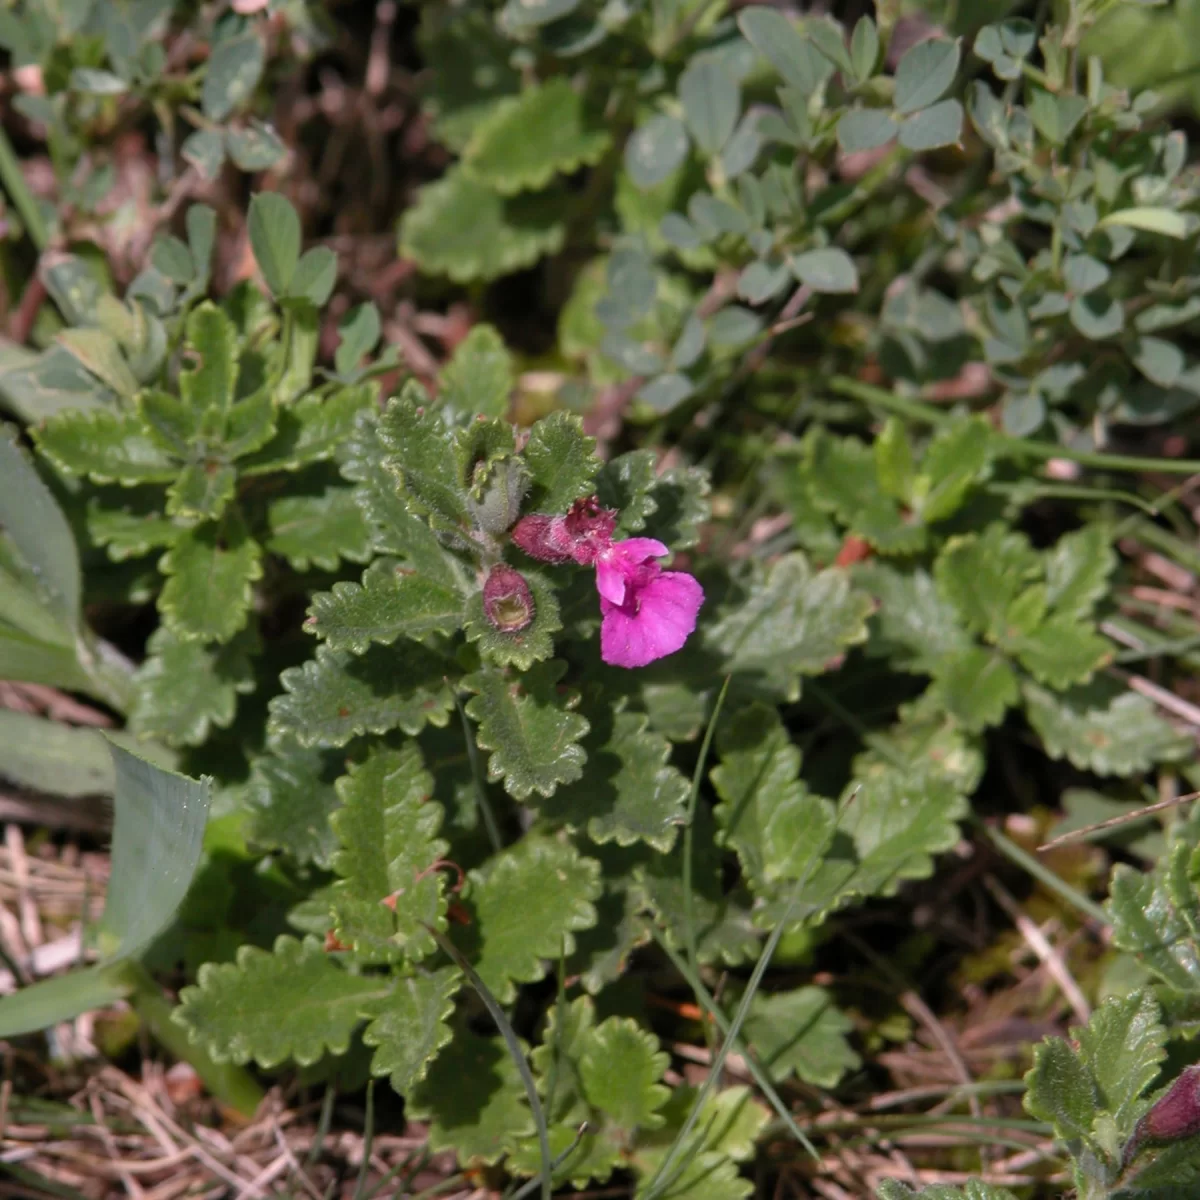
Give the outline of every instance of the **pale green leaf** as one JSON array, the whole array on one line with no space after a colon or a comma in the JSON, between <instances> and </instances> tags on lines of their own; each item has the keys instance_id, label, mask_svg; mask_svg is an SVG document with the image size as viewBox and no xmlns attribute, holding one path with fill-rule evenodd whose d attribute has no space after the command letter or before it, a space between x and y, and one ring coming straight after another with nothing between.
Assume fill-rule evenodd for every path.
<instances>
[{"instance_id":1,"label":"pale green leaf","mask_svg":"<svg viewBox=\"0 0 1200 1200\"><path fill-rule=\"evenodd\" d=\"M664 1123L659 1111L670 1093L660 1081L669 1063L669 1056L660 1050L657 1038L631 1018L612 1017L583 1034L578 1069L582 1091L589 1105L602 1113L620 1129L630 1134L637 1129L654 1129Z\"/></svg>"},{"instance_id":2,"label":"pale green leaf","mask_svg":"<svg viewBox=\"0 0 1200 1200\"><path fill-rule=\"evenodd\" d=\"M917 153L960 144L964 112L959 101L951 99L941 101L904 119L899 125L899 142L905 148Z\"/></svg>"},{"instance_id":3,"label":"pale green leaf","mask_svg":"<svg viewBox=\"0 0 1200 1200\"><path fill-rule=\"evenodd\" d=\"M790 992L754 995L743 1029L743 1035L756 1057L777 1083L794 1074L803 1082L826 1088L835 1087L847 1072L858 1068L860 1060L845 1038L854 1025L838 1008L829 992L820 987L806 986Z\"/></svg>"},{"instance_id":4,"label":"pale green leaf","mask_svg":"<svg viewBox=\"0 0 1200 1200\"><path fill-rule=\"evenodd\" d=\"M642 124L629 138L625 146L624 161L631 179L638 188L648 190L656 187L672 175L682 164L686 158L690 145L687 133L681 118L668 114L659 114Z\"/></svg>"},{"instance_id":5,"label":"pale green leaf","mask_svg":"<svg viewBox=\"0 0 1200 1200\"><path fill-rule=\"evenodd\" d=\"M352 434L358 416L372 405L375 394L370 386L345 387L326 395L311 392L276 413L277 429L272 439L238 462L238 471L253 476L279 470L293 470L305 465L332 458Z\"/></svg>"},{"instance_id":6,"label":"pale green leaf","mask_svg":"<svg viewBox=\"0 0 1200 1200\"><path fill-rule=\"evenodd\" d=\"M287 296L300 259L301 233L299 217L288 199L276 191L255 194L250 201L247 225L251 248L258 266L268 287L276 298Z\"/></svg>"},{"instance_id":7,"label":"pale green leaf","mask_svg":"<svg viewBox=\"0 0 1200 1200\"><path fill-rule=\"evenodd\" d=\"M305 571L316 568L334 572L342 559L362 563L371 556L371 531L352 490L344 486L329 485L319 491L281 496L270 501L267 508L268 533L264 541L265 550L287 559L294 570Z\"/></svg>"},{"instance_id":8,"label":"pale green leaf","mask_svg":"<svg viewBox=\"0 0 1200 1200\"><path fill-rule=\"evenodd\" d=\"M174 480L179 467L144 431L141 419L133 412L119 413L107 410L77 411L68 410L51 417L31 431L39 450L49 458L59 470L70 475L85 475L98 483L119 483L125 487L154 482L166 483Z\"/></svg>"},{"instance_id":9,"label":"pale green leaf","mask_svg":"<svg viewBox=\"0 0 1200 1200\"><path fill-rule=\"evenodd\" d=\"M524 459L529 471L533 486L530 498L530 510L553 514L565 513L575 499L588 495L595 488L594 479L601 463L595 454L595 439L585 435L579 417L560 410L537 422L531 432L524 451Z\"/></svg>"},{"instance_id":10,"label":"pale green leaf","mask_svg":"<svg viewBox=\"0 0 1200 1200\"><path fill-rule=\"evenodd\" d=\"M466 418L481 415L500 419L506 416L514 383L513 359L499 333L490 325L480 324L474 326L468 335L456 348L450 360L441 372L439 393L444 404Z\"/></svg>"},{"instance_id":11,"label":"pale green leaf","mask_svg":"<svg viewBox=\"0 0 1200 1200\"><path fill-rule=\"evenodd\" d=\"M741 108L740 90L736 79L721 60L714 56L694 58L679 80L678 92L688 130L700 151L711 158L719 153L734 130Z\"/></svg>"},{"instance_id":12,"label":"pale green leaf","mask_svg":"<svg viewBox=\"0 0 1200 1200\"><path fill-rule=\"evenodd\" d=\"M119 345L111 335L98 328L85 327L62 330L57 336L57 342L88 371L119 396L130 400L138 389L138 382L121 352Z\"/></svg>"},{"instance_id":13,"label":"pale green leaf","mask_svg":"<svg viewBox=\"0 0 1200 1200\"><path fill-rule=\"evenodd\" d=\"M856 108L843 113L837 124L837 137L839 145L845 153L852 154L874 149L886 144L896 136L897 126L886 109Z\"/></svg>"},{"instance_id":14,"label":"pale green leaf","mask_svg":"<svg viewBox=\"0 0 1200 1200\"><path fill-rule=\"evenodd\" d=\"M391 993L372 1010L372 1020L362 1033L364 1044L376 1048L371 1063L371 1073L376 1076L387 1075L393 1090L407 1096L411 1089L427 1076L431 1063L454 1035L448 1021L454 1010L454 997L461 985L461 977L456 967L445 967L431 973L397 978Z\"/></svg>"},{"instance_id":15,"label":"pale green leaf","mask_svg":"<svg viewBox=\"0 0 1200 1200\"><path fill-rule=\"evenodd\" d=\"M1112 1114L1122 1135L1128 1136L1148 1104L1143 1095L1157 1077L1166 1052L1167 1031L1161 1022L1157 1005L1150 991L1139 990L1123 997L1110 997L1092 1015L1086 1027L1074 1031L1080 1056L1095 1078L1104 1108Z\"/></svg>"},{"instance_id":16,"label":"pale green leaf","mask_svg":"<svg viewBox=\"0 0 1200 1200\"><path fill-rule=\"evenodd\" d=\"M954 605L964 623L974 631L994 640L999 640L1007 631L1009 612L1018 595L1039 572L1039 557L1023 535L997 523L989 526L980 534L960 535L949 540L936 562L934 572L939 592Z\"/></svg>"},{"instance_id":17,"label":"pale green leaf","mask_svg":"<svg viewBox=\"0 0 1200 1200\"><path fill-rule=\"evenodd\" d=\"M797 279L819 293L836 294L846 294L858 292L859 278L857 268L848 253L839 247L827 247L808 251L790 256L789 264Z\"/></svg>"},{"instance_id":18,"label":"pale green leaf","mask_svg":"<svg viewBox=\"0 0 1200 1200\"><path fill-rule=\"evenodd\" d=\"M833 71L833 64L816 50L808 39L804 37L793 20L779 10L766 6L754 5L741 10L737 18L738 25L746 39L769 60L783 79L806 96L810 96Z\"/></svg>"},{"instance_id":19,"label":"pale green leaf","mask_svg":"<svg viewBox=\"0 0 1200 1200\"><path fill-rule=\"evenodd\" d=\"M249 98L261 76L265 60L265 53L261 40L251 31L216 43L208 63L201 94L201 105L205 116L211 121L221 122Z\"/></svg>"},{"instance_id":20,"label":"pale green leaf","mask_svg":"<svg viewBox=\"0 0 1200 1200\"><path fill-rule=\"evenodd\" d=\"M0 777L17 786L48 794L74 798L112 793L114 780L111 758L104 740L97 731L69 725L25 712L0 710Z\"/></svg>"}]
</instances>

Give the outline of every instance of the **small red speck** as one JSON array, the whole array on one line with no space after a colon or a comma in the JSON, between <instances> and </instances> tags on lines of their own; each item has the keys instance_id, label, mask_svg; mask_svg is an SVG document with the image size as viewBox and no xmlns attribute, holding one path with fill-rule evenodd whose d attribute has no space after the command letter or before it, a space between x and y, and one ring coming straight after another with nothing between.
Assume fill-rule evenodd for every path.
<instances>
[{"instance_id":1,"label":"small red speck","mask_svg":"<svg viewBox=\"0 0 1200 1200\"><path fill-rule=\"evenodd\" d=\"M324 948L327 952L348 951L351 947L340 941L333 931L329 930L325 936Z\"/></svg>"},{"instance_id":2,"label":"small red speck","mask_svg":"<svg viewBox=\"0 0 1200 1200\"><path fill-rule=\"evenodd\" d=\"M870 558L873 550L865 540L854 535L847 535L835 560L835 565L843 567L848 566L856 562L864 561Z\"/></svg>"},{"instance_id":3,"label":"small red speck","mask_svg":"<svg viewBox=\"0 0 1200 1200\"><path fill-rule=\"evenodd\" d=\"M350 714L349 709L343 706L338 708L338 716L341 718L347 718Z\"/></svg>"},{"instance_id":4,"label":"small red speck","mask_svg":"<svg viewBox=\"0 0 1200 1200\"><path fill-rule=\"evenodd\" d=\"M467 910L460 904L456 901L452 900L449 904L447 910L447 917L454 923L466 926L471 924L471 919Z\"/></svg>"}]
</instances>

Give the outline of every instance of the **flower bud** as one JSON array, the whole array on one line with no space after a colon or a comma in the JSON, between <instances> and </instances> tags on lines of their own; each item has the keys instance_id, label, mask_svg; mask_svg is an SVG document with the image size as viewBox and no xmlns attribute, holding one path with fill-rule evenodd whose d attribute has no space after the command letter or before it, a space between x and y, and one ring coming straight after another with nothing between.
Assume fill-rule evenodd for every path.
<instances>
[{"instance_id":1,"label":"flower bud","mask_svg":"<svg viewBox=\"0 0 1200 1200\"><path fill-rule=\"evenodd\" d=\"M1200 1131L1200 1066L1190 1066L1185 1068L1172 1086L1144 1115L1138 1125L1138 1138L1158 1141L1175 1141Z\"/></svg>"},{"instance_id":2,"label":"flower bud","mask_svg":"<svg viewBox=\"0 0 1200 1200\"><path fill-rule=\"evenodd\" d=\"M509 633L517 632L529 626L533 620L535 612L533 600L528 583L520 573L505 564L496 564L491 570L483 586L483 605L485 614L490 624L499 631Z\"/></svg>"},{"instance_id":3,"label":"flower bud","mask_svg":"<svg viewBox=\"0 0 1200 1200\"><path fill-rule=\"evenodd\" d=\"M563 518L539 514L532 514L521 518L513 527L510 535L514 543L529 556L542 562L561 563L571 560L570 540L566 533Z\"/></svg>"}]
</instances>

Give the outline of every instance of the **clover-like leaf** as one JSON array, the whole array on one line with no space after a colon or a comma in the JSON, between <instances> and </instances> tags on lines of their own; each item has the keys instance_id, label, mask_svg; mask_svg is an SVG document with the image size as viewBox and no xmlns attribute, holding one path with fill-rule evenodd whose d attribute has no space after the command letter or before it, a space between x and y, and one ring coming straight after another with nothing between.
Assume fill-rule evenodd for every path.
<instances>
[{"instance_id":1,"label":"clover-like leaf","mask_svg":"<svg viewBox=\"0 0 1200 1200\"><path fill-rule=\"evenodd\" d=\"M1143 1095L1159 1075L1159 1067L1166 1055L1167 1031L1162 1024L1157 1004L1149 990L1139 990L1122 997L1109 997L1092 1015L1086 1027L1074 1031L1081 1058L1094 1077L1104 1109L1112 1115L1121 1133L1126 1136L1132 1133L1135 1123L1149 1105Z\"/></svg>"},{"instance_id":2,"label":"clover-like leaf","mask_svg":"<svg viewBox=\"0 0 1200 1200\"><path fill-rule=\"evenodd\" d=\"M524 570L521 574L529 588L533 612L531 623L520 629L496 628L486 616L482 591L474 594L467 603L465 621L467 640L478 645L481 658L498 667L512 666L521 671L529 670L533 663L550 659L554 652L554 634L563 628L558 601L554 590L544 576L534 571Z\"/></svg>"},{"instance_id":3,"label":"clover-like leaf","mask_svg":"<svg viewBox=\"0 0 1200 1200\"><path fill-rule=\"evenodd\" d=\"M159 602L165 625L181 637L224 642L229 640L246 625L253 593L252 584L262 576L261 548L249 533L240 517L235 515L220 523L208 523L183 532L162 557L159 567L167 577Z\"/></svg>"},{"instance_id":4,"label":"clover-like leaf","mask_svg":"<svg viewBox=\"0 0 1200 1200\"><path fill-rule=\"evenodd\" d=\"M507 792L518 800L526 800L533 792L550 797L559 785L580 779L587 755L579 743L590 727L586 719L571 709L579 702L576 693L559 697L556 686L567 666L556 660L536 665L515 680L496 670L482 670L463 679L463 686L476 693L466 705L466 712L477 722L479 747L489 751L488 780L503 782Z\"/></svg>"},{"instance_id":5,"label":"clover-like leaf","mask_svg":"<svg viewBox=\"0 0 1200 1200\"><path fill-rule=\"evenodd\" d=\"M340 878L332 892L334 930L338 940L351 948L359 961L369 964L419 960L432 952L436 943L426 927L445 929L444 876L435 868L450 846L437 836L442 820L442 807L430 798L434 787L415 742L409 742L399 751L379 749L337 782L337 792L342 804L330 819L340 845L332 864Z\"/></svg>"},{"instance_id":6,"label":"clover-like leaf","mask_svg":"<svg viewBox=\"0 0 1200 1200\"><path fill-rule=\"evenodd\" d=\"M740 112L740 90L736 79L726 65L715 56L695 57L679 79L679 96L688 130L700 151L710 157L719 153L733 132Z\"/></svg>"},{"instance_id":7,"label":"clover-like leaf","mask_svg":"<svg viewBox=\"0 0 1200 1200\"><path fill-rule=\"evenodd\" d=\"M244 792L248 819L247 836L251 842L268 849L282 851L302 864L311 862L322 868L330 867L337 840L329 819L340 803L334 784L344 769L344 760L338 755L325 750L303 747L291 738L275 738L267 754L254 758Z\"/></svg>"},{"instance_id":8,"label":"clover-like leaf","mask_svg":"<svg viewBox=\"0 0 1200 1200\"><path fill-rule=\"evenodd\" d=\"M599 863L580 855L572 845L528 836L469 874L470 890L465 903L473 918L460 940L483 982L502 1004L516 997L515 983L537 982L546 975L546 960L557 960L564 947L569 954L574 947L573 933L593 927L598 916L593 902L601 891ZM531 923L529 915L537 913L537 920Z\"/></svg>"},{"instance_id":9,"label":"clover-like leaf","mask_svg":"<svg viewBox=\"0 0 1200 1200\"><path fill-rule=\"evenodd\" d=\"M116 412L105 409L88 411L66 410L50 417L41 425L31 430L38 448L61 471L69 475L85 475L98 483L116 483L129 487L147 483L164 483L172 481L178 472L178 464L145 431L141 420L135 412Z\"/></svg>"},{"instance_id":10,"label":"clover-like leaf","mask_svg":"<svg viewBox=\"0 0 1200 1200\"><path fill-rule=\"evenodd\" d=\"M543 255L556 253L563 245L566 231L563 196L554 189L506 198L459 167L421 190L414 206L408 209L400 223L399 252L419 263L427 272L446 275L456 282L486 281L533 265Z\"/></svg>"},{"instance_id":11,"label":"clover-like leaf","mask_svg":"<svg viewBox=\"0 0 1200 1200\"><path fill-rule=\"evenodd\" d=\"M197 984L183 989L173 1019L217 1061L244 1064L252 1060L269 1069L290 1059L301 1065L316 1063L326 1052L345 1053L352 1033L370 1005L387 996L392 986L387 977L355 975L341 969L315 939L300 940L281 934L271 952L252 945L241 946L235 963L206 963L200 968Z\"/></svg>"},{"instance_id":12,"label":"clover-like leaf","mask_svg":"<svg viewBox=\"0 0 1200 1200\"><path fill-rule=\"evenodd\" d=\"M835 1087L847 1072L858 1067L860 1060L845 1038L854 1025L837 1006L829 992L822 987L806 986L790 992L755 994L743 1030L743 1035L758 1059L776 1082L782 1082L793 1074L806 1083L827 1088Z\"/></svg>"},{"instance_id":13,"label":"clover-like leaf","mask_svg":"<svg viewBox=\"0 0 1200 1200\"><path fill-rule=\"evenodd\" d=\"M374 1008L370 1024L363 1031L363 1043L376 1049L371 1062L371 1074L378 1076L387 1075L394 1090L404 1095L427 1076L431 1063L454 1035L448 1020L454 1012L454 998L461 985L461 976L456 967L445 967L433 972L397 978L390 994Z\"/></svg>"},{"instance_id":14,"label":"clover-like leaf","mask_svg":"<svg viewBox=\"0 0 1200 1200\"><path fill-rule=\"evenodd\" d=\"M344 486L329 485L318 491L279 496L268 503L267 520L269 531L263 544L267 550L286 559L294 569L305 572L313 568L334 571L341 560L364 562L370 557L371 531L351 488Z\"/></svg>"},{"instance_id":15,"label":"clover-like leaf","mask_svg":"<svg viewBox=\"0 0 1200 1200\"><path fill-rule=\"evenodd\" d=\"M264 46L256 33L251 30L239 35L219 41L213 46L202 88L201 103L204 114L210 121L221 122L245 101L253 91L261 75L265 60Z\"/></svg>"},{"instance_id":16,"label":"clover-like leaf","mask_svg":"<svg viewBox=\"0 0 1200 1200\"><path fill-rule=\"evenodd\" d=\"M130 726L140 735L155 738L172 745L199 745L207 739L211 728L226 728L233 722L238 696L254 690L250 652L255 649L254 639L244 636L222 645L205 644L197 640L181 638L164 625L153 633L147 644L147 657L134 677L134 700L129 712Z\"/></svg>"},{"instance_id":17,"label":"clover-like leaf","mask_svg":"<svg viewBox=\"0 0 1200 1200\"><path fill-rule=\"evenodd\" d=\"M287 198L276 192L257 193L251 200L247 222L250 243L257 264L271 292L277 299L288 295L300 259L301 231L299 216Z\"/></svg>"},{"instance_id":18,"label":"clover-like leaf","mask_svg":"<svg viewBox=\"0 0 1200 1200\"><path fill-rule=\"evenodd\" d=\"M1184 752L1184 741L1158 713L1150 701L1132 691L1123 691L1111 681L1098 678L1090 683L1058 695L1027 680L1021 688L1028 719L1051 758L1065 758L1080 769L1103 775L1129 776L1151 768L1155 763L1174 760Z\"/></svg>"},{"instance_id":19,"label":"clover-like leaf","mask_svg":"<svg viewBox=\"0 0 1200 1200\"><path fill-rule=\"evenodd\" d=\"M515 97L495 106L489 116L477 126L462 158L470 173L499 194L508 196L545 187L557 174L568 174L599 161L612 140L600 113L589 112L582 94L573 87L567 78L559 75L546 82L522 89Z\"/></svg>"},{"instance_id":20,"label":"clover-like leaf","mask_svg":"<svg viewBox=\"0 0 1200 1200\"><path fill-rule=\"evenodd\" d=\"M433 649L406 639L393 647L373 647L360 657L319 646L315 658L302 666L285 670L279 680L285 692L271 700L269 726L271 734L292 736L302 745L336 747L363 733L385 733L397 727L413 736L427 724L445 725L454 697L445 684L447 676L457 674L456 664Z\"/></svg>"},{"instance_id":21,"label":"clover-like leaf","mask_svg":"<svg viewBox=\"0 0 1200 1200\"><path fill-rule=\"evenodd\" d=\"M331 591L314 595L306 628L324 639L332 650L348 650L361 655L373 642L387 645L402 637L420 640L432 633L452 633L462 626L463 602L458 592L386 559L377 559L363 574L361 583L335 582Z\"/></svg>"},{"instance_id":22,"label":"clover-like leaf","mask_svg":"<svg viewBox=\"0 0 1200 1200\"><path fill-rule=\"evenodd\" d=\"M552 800L538 806L553 820L575 829L586 829L592 840L598 843L614 841L623 846L642 840L664 854L672 848L683 821L689 786L685 777L669 762L670 744L664 737L649 731L647 716L626 712L615 715L606 729L597 724L586 741L587 769L579 780L558 789Z\"/></svg>"},{"instance_id":23,"label":"clover-like leaf","mask_svg":"<svg viewBox=\"0 0 1200 1200\"><path fill-rule=\"evenodd\" d=\"M431 1151L455 1150L460 1162L494 1162L535 1133L533 1119L517 1068L504 1042L499 1037L485 1038L460 1027L427 1071L426 1077L410 1090L406 1106L412 1116L428 1121L428 1143Z\"/></svg>"},{"instance_id":24,"label":"clover-like leaf","mask_svg":"<svg viewBox=\"0 0 1200 1200\"><path fill-rule=\"evenodd\" d=\"M594 452L595 439L585 435L579 418L560 410L541 420L533 427L524 451L524 458L533 486L529 504L531 510L554 514L564 513L574 500L589 494L594 489L594 480L600 464Z\"/></svg>"},{"instance_id":25,"label":"clover-like leaf","mask_svg":"<svg viewBox=\"0 0 1200 1200\"><path fill-rule=\"evenodd\" d=\"M602 1113L622 1130L631 1133L636 1129L655 1129L664 1123L659 1112L670 1092L660 1081L669 1063L669 1056L660 1050L657 1038L631 1018L612 1017L582 1034L578 1061L578 1071L582 1091L589 1105Z\"/></svg>"},{"instance_id":26,"label":"clover-like leaf","mask_svg":"<svg viewBox=\"0 0 1200 1200\"><path fill-rule=\"evenodd\" d=\"M502 419L507 413L514 382L513 359L499 333L490 325L480 324L473 327L441 372L439 393L443 403L464 417L483 416Z\"/></svg>"},{"instance_id":27,"label":"clover-like leaf","mask_svg":"<svg viewBox=\"0 0 1200 1200\"><path fill-rule=\"evenodd\" d=\"M302 466L332 458L352 434L359 414L373 405L374 395L371 386L353 386L339 389L329 394L309 393L276 413L277 428L271 439L238 461L238 471L253 476L276 471L293 471Z\"/></svg>"},{"instance_id":28,"label":"clover-like leaf","mask_svg":"<svg viewBox=\"0 0 1200 1200\"><path fill-rule=\"evenodd\" d=\"M468 521L465 486L451 433L440 412L432 411L420 402L414 394L407 392L390 402L379 422L378 435L381 444L389 454L389 466L403 482L405 490L417 503L453 526L465 526Z\"/></svg>"},{"instance_id":29,"label":"clover-like leaf","mask_svg":"<svg viewBox=\"0 0 1200 1200\"><path fill-rule=\"evenodd\" d=\"M703 631L704 645L719 655L726 665L721 669L741 676L783 698L794 699L799 691L799 677L819 673L849 646L867 639L866 619L872 606L869 596L852 588L848 573L837 567L814 573L804 554L790 554L778 560L755 580L744 600Z\"/></svg>"},{"instance_id":30,"label":"clover-like leaf","mask_svg":"<svg viewBox=\"0 0 1200 1200\"><path fill-rule=\"evenodd\" d=\"M788 259L791 270L798 280L816 292L827 294L852 294L859 290L859 278L857 268L848 253L839 247L830 246L793 255Z\"/></svg>"},{"instance_id":31,"label":"clover-like leaf","mask_svg":"<svg viewBox=\"0 0 1200 1200\"><path fill-rule=\"evenodd\" d=\"M897 112L903 114L912 113L925 108L937 101L953 83L960 59L959 42L940 39L931 39L916 44L903 55L896 69L894 103Z\"/></svg>"}]
</instances>

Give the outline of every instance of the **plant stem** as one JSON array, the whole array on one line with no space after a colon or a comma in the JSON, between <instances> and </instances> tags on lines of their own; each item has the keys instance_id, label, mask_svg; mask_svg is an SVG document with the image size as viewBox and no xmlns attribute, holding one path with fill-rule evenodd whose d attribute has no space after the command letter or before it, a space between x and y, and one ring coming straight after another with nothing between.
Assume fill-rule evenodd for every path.
<instances>
[{"instance_id":1,"label":"plant stem","mask_svg":"<svg viewBox=\"0 0 1200 1200\"><path fill-rule=\"evenodd\" d=\"M49 232L35 199L29 189L12 146L4 130L0 127L0 180L18 212L29 236L39 252L44 251L49 243Z\"/></svg>"}]
</instances>

